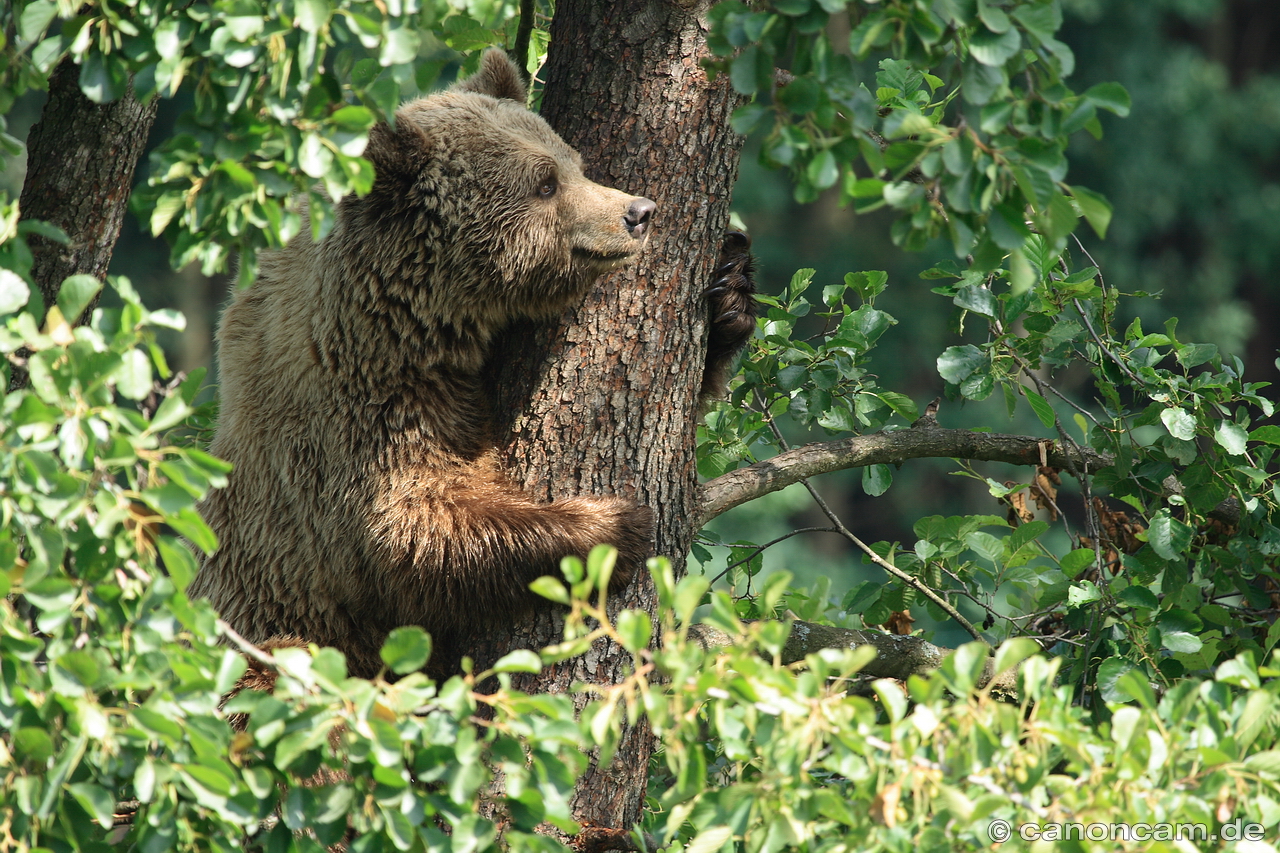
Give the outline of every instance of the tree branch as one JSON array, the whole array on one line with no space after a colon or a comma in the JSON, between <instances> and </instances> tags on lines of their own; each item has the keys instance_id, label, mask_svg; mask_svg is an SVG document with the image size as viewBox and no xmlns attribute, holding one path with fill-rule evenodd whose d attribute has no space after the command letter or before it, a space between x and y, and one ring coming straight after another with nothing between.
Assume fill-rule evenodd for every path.
<instances>
[{"instance_id":1,"label":"tree branch","mask_svg":"<svg viewBox=\"0 0 1280 853\"><path fill-rule=\"evenodd\" d=\"M915 458L957 458L1025 465L1046 464L1067 469L1069 460L1078 465L1082 462L1092 471L1111 463L1111 456L1082 448L1079 454L1063 450L1058 442L1034 437L941 428L926 421L906 430L879 433L805 445L779 454L773 458L727 473L704 484L700 491L698 526L703 525L727 510L818 474L876 464L892 464Z\"/></svg>"},{"instance_id":2,"label":"tree branch","mask_svg":"<svg viewBox=\"0 0 1280 853\"><path fill-rule=\"evenodd\" d=\"M530 76L527 69L532 32L534 27L535 11L535 0L521 0L520 6L519 23L513 46L510 54L520 69L520 73L527 85L530 81Z\"/></svg>"}]
</instances>

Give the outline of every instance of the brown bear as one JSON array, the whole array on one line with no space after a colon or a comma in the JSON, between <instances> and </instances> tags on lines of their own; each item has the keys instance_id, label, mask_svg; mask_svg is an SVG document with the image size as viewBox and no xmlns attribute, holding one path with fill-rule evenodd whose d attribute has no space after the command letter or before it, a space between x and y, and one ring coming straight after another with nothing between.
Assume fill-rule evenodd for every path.
<instances>
[{"instance_id":1,"label":"brown bear","mask_svg":"<svg viewBox=\"0 0 1280 853\"><path fill-rule=\"evenodd\" d=\"M313 243L308 228L278 252L264 254L256 284L233 297L218 332L222 402L213 452L235 464L227 487L209 496L202 511L219 538L218 551L205 561L188 593L211 600L231 627L255 644L315 643L345 652L352 676L374 677L382 667L378 651L391 628L418 624L434 636L433 672L456 669L462 630L511 619L538 601L527 585L541 575L557 573L560 559L608 542L620 550L613 586L625 586L651 551L651 511L622 498L585 496L539 504L508 480L499 468L490 428L490 393L480 376L491 342L515 318L553 318L582 297L596 277L629 261L644 245L656 204L594 183L582 174L581 158L525 105L527 90L515 65L499 50L490 50L478 73L448 90L404 105L394 124L373 127L366 152L377 172L370 194L341 200L331 234ZM730 235L709 294L717 355L707 361L704 395L720 392L729 363L755 325L746 237Z\"/></svg>"}]
</instances>

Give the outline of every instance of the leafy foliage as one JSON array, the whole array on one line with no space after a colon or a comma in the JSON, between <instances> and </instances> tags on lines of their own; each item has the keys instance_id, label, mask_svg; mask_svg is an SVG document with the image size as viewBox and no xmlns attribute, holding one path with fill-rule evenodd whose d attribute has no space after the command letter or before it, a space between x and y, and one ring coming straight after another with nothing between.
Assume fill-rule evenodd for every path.
<instances>
[{"instance_id":1,"label":"leafy foliage","mask_svg":"<svg viewBox=\"0 0 1280 853\"><path fill-rule=\"evenodd\" d=\"M317 238L333 227L332 205L347 193L367 193L373 182L372 166L361 157L370 127L379 119L389 119L403 99L434 87L443 71L457 69L464 55L504 40L502 33L444 2L372 2L368 0L216 0L205 2L68 3L51 0L19 0L0 12L0 28L16 37L0 54L0 113L26 90L46 88L48 75L65 56L80 66L80 86L91 101L102 103L124 96L130 81L138 98L172 98L189 91L195 99L175 134L151 154L149 182L134 195L132 206L154 235L164 234L171 244L175 269L198 261L206 274L226 270L230 257L238 257L242 284L253 279L257 249L281 246L302 228L305 213ZM471 3L483 21L513 27L508 2Z\"/></svg>"},{"instance_id":2,"label":"leafy foliage","mask_svg":"<svg viewBox=\"0 0 1280 853\"><path fill-rule=\"evenodd\" d=\"M1072 69L1071 51L1052 36L1062 21L1056 3L1031 0L1001 4L897 2L870 4L851 12L850 51L842 54L829 43L829 17L845 5L802 1L747 7L729 2L716 7L711 40L738 91L757 97L734 115L736 123L766 134L762 158L792 171L800 198L837 184L823 160L829 153L841 177L841 197L863 210L886 203L903 211L894 228L895 240L912 249L944 233L964 265L945 259L923 274L957 310L957 329L972 341L951 346L936 357L936 368L950 398L982 402L999 392L1011 418L1024 406L1065 447L1093 449L1103 463L1064 472L1042 469L1030 484L987 482L991 495L1009 504L1008 517L923 518L915 524L916 542L861 544L870 560L895 567L951 602L971 602L993 639L1033 635L1062 655L1085 701L1095 688L1107 700L1130 698L1116 680L1130 670L1166 690L1187 673L1205 673L1245 652L1266 660L1280 636L1273 628L1277 546L1276 428L1264 422L1275 413L1263 383L1246 382L1241 360L1177 337L1175 319L1151 333L1136 319L1119 331L1116 318L1135 297L1108 283L1086 252L1067 248L1080 217L1105 234L1111 210L1100 197L1065 183L1067 138L1077 130L1099 131L1095 110L1128 111L1124 90L1105 83L1074 96L1061 81ZM857 272L822 290L824 308L810 318L812 270L800 270L770 307L733 399L746 408L719 412L703 432L703 474L714 475L787 447L783 422L840 435L898 428L918 415L908 396L880 387L869 363L877 340L895 321L871 303L889 285L884 272ZM914 585L897 580L859 584L843 600L841 610L853 624L883 624L893 612L924 605L938 621L953 616ZM1081 509L1058 530L1060 472L1079 481ZM1060 375L1089 370L1094 403L1084 404L1055 388ZM761 571L760 549L739 541L727 559L737 578ZM891 486L890 469L865 471L863 489L875 496ZM859 62L881 51L874 95L863 82ZM738 606L743 615L773 615L757 603ZM775 76L774 62L788 56L791 72ZM850 289L865 303L855 310L843 301ZM1041 503L1046 520L1035 520L1029 503Z\"/></svg>"},{"instance_id":3,"label":"leafy foliage","mask_svg":"<svg viewBox=\"0 0 1280 853\"><path fill-rule=\"evenodd\" d=\"M800 674L767 661L781 642L775 623L762 623L745 631L765 657L752 657L740 648L709 661L688 647L669 641L657 660L673 674L673 687L646 707L664 742L664 790L655 793L652 831L662 839L686 841L692 850L983 850L1003 840L1013 849L1035 849L1036 838L1075 831L1076 849L1173 850L1175 831L1186 840L1231 839L1270 837L1277 791L1274 775L1257 771L1274 761L1275 679L1262 685L1247 655L1224 664L1213 678L1187 680L1159 699L1138 680L1127 681L1138 704L1118 708L1110 724L1094 727L1058 680L1058 662L1027 656L1035 645L1015 640L997 650L997 669L1019 664L1019 705L1001 701L975 687L987 649L976 644L961 648L930 678L863 683L860 696L847 693L851 677L867 658L857 652L830 650L807 658Z\"/></svg>"},{"instance_id":4,"label":"leafy foliage","mask_svg":"<svg viewBox=\"0 0 1280 853\"><path fill-rule=\"evenodd\" d=\"M1127 114L1129 95L1116 84L1099 84L1078 95L1063 83L1075 66L1071 49L1054 37L1063 20L1058 0L1019 0L999 4L969 0L901 0L853 5L848 46L832 44L830 18L846 13L846 3L815 0L789 0L756 7L730 2L715 6L710 44L737 91L757 98L734 113L734 127L742 132L765 131L762 160L792 172L797 200L814 200L821 191L838 186L841 200L865 212L887 205L901 213L892 233L895 243L920 250L931 237L946 236L958 257L973 255L975 269L992 270L1008 252L1020 256L1032 226L1060 250L1082 216L1100 235L1106 232L1111 210L1105 199L1088 189L1065 184L1067 139L1081 129L1100 135L1097 109ZM885 51L870 87L863 61ZM790 70L775 75L775 64L790 56Z\"/></svg>"}]
</instances>

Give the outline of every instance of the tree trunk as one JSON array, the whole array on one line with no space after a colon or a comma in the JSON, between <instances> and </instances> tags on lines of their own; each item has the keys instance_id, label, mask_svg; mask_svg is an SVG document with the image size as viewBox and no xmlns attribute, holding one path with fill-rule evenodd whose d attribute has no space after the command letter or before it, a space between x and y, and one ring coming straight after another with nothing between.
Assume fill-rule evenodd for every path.
<instances>
[{"instance_id":1,"label":"tree trunk","mask_svg":"<svg viewBox=\"0 0 1280 853\"><path fill-rule=\"evenodd\" d=\"M632 0L614 3L560 0L553 20L542 114L584 157L587 176L598 182L657 201L650 244L631 267L601 280L581 307L550 326L527 325L513 330L492 367L510 430L508 457L513 474L532 491L549 499L583 493L625 495L654 509L657 552L682 566L693 536L698 493L694 452L698 394L706 350L707 310L704 297L726 227L742 139L729 128L729 116L738 101L724 76L710 83L699 61L707 55L702 3ZM644 722L627 732L611 766L593 769L579 785L574 816L603 826L628 827L640 818L653 739ZM604 643L587 655L517 682L520 689L563 693L575 682L616 684L630 668L630 654ZM478 638L473 645L478 665L487 665L510 648L537 648L562 639L559 614L547 611L499 638ZM656 598L651 578L643 574L614 604L655 612Z\"/></svg>"},{"instance_id":2,"label":"tree trunk","mask_svg":"<svg viewBox=\"0 0 1280 853\"><path fill-rule=\"evenodd\" d=\"M61 228L71 240L65 246L36 235L28 239L34 258L31 274L48 306L54 303L63 280L74 273L105 277L128 203L137 164L142 154L156 113L158 98L141 105L130 92L115 102L99 105L88 100L79 88L79 67L69 58L62 61L50 78L48 99L41 116L29 134L27 172L20 198L21 219L43 220Z\"/></svg>"}]
</instances>

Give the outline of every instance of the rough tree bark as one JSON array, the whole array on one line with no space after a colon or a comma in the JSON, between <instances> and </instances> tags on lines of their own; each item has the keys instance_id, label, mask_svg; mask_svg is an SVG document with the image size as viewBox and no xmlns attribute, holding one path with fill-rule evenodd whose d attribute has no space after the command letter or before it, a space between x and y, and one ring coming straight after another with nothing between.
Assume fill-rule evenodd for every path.
<instances>
[{"instance_id":1,"label":"rough tree bark","mask_svg":"<svg viewBox=\"0 0 1280 853\"><path fill-rule=\"evenodd\" d=\"M123 98L100 106L89 101L79 88L79 67L68 58L59 65L50 79L48 99L42 113L29 135L27 171L20 199L21 218L42 220L60 227L71 238L65 246L35 235L28 240L34 256L32 277L40 288L46 306L53 304L63 279L74 274L87 274L102 279L106 274L130 196L135 171L154 121L158 98L141 105L129 90Z\"/></svg>"},{"instance_id":2,"label":"rough tree bark","mask_svg":"<svg viewBox=\"0 0 1280 853\"><path fill-rule=\"evenodd\" d=\"M652 0L600 3L590 0L560 0L553 20L542 114L584 157L589 178L658 202L650 243L632 267L599 282L582 307L550 326L523 326L512 331L493 367L509 423L508 457L513 471L532 492L549 498L581 493L626 495L655 510L657 552L682 565L695 530L698 497L694 456L697 398L705 351L707 312L704 296L725 229L742 141L729 128L729 114L738 101L724 76L711 83L699 63L707 54L703 20L707 3ZM592 770L580 784L574 809L577 819L611 827L629 827L640 817L653 738L644 723L627 731L611 766ZM585 656L516 682L522 690L564 692L575 682L615 684L630 668L630 655L606 643ZM508 637L477 637L473 646L478 665L486 665L511 648L537 648L561 639L558 615L550 612L514 628ZM655 592L647 574L633 583L615 605L655 611Z\"/></svg>"}]
</instances>

